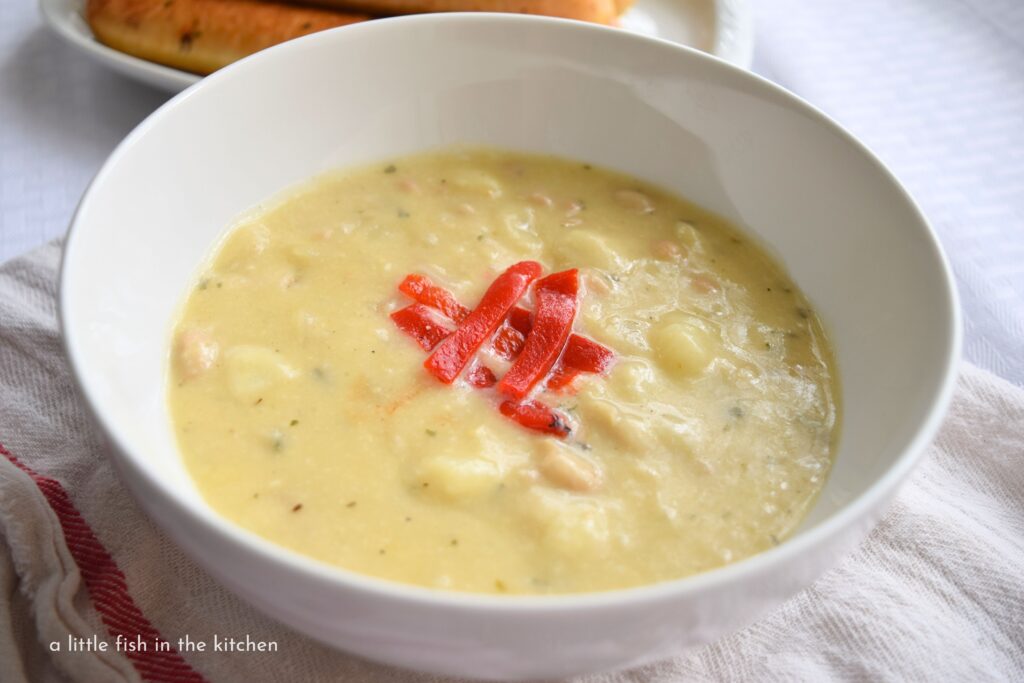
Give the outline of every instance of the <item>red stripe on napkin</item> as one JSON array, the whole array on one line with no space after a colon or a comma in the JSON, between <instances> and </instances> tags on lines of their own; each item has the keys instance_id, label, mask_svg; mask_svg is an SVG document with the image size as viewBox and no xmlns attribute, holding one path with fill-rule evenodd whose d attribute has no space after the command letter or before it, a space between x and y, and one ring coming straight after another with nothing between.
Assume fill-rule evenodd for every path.
<instances>
[{"instance_id":1,"label":"red stripe on napkin","mask_svg":"<svg viewBox=\"0 0 1024 683\"><path fill-rule=\"evenodd\" d=\"M0 443L0 453L32 478L57 516L63 531L68 548L79 569L93 604L110 634L115 638L119 635L133 643L140 639L147 648L143 651L122 651L123 655L130 661L143 680L155 683L205 683L205 679L191 667L151 624L135 603L128 592L125 576L71 501L67 492L57 480L38 474L19 460Z\"/></svg>"}]
</instances>

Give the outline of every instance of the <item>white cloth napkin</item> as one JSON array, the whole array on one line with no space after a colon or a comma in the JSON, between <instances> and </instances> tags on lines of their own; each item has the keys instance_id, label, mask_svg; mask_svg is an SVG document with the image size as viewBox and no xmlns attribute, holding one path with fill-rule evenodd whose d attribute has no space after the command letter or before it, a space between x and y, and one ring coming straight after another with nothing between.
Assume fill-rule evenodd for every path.
<instances>
[{"instance_id":1,"label":"white cloth napkin","mask_svg":"<svg viewBox=\"0 0 1024 683\"><path fill-rule=\"evenodd\" d=\"M127 495L105 454L105 447L74 390L58 336L54 298L59 246L54 243L0 267L0 444L0 554L0 681L105 681L425 681L438 679L376 665L329 649L267 619L225 591L164 538ZM587 681L735 681L910 680L999 681L1024 680L1024 391L984 371L965 364L951 411L937 440L885 519L858 551L808 589L750 627L715 644L642 669L590 677ZM191 652L133 661L120 652L67 652L68 635L112 642L117 631L158 632L173 645L184 636L209 643L215 635L277 643L276 653ZM39 475L33 480L12 458ZM51 652L52 641L64 644L60 652Z\"/></svg>"}]
</instances>

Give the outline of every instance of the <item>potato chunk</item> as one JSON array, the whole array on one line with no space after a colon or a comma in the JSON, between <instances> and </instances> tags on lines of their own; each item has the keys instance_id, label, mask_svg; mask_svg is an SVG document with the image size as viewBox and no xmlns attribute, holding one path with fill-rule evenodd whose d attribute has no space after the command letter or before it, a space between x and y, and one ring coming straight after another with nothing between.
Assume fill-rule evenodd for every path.
<instances>
[{"instance_id":1,"label":"potato chunk","mask_svg":"<svg viewBox=\"0 0 1024 683\"><path fill-rule=\"evenodd\" d=\"M500 182L493 176L479 169L466 169L453 174L452 183L459 188L474 193L483 195L492 198L496 198L502 196L502 187Z\"/></svg>"},{"instance_id":2,"label":"potato chunk","mask_svg":"<svg viewBox=\"0 0 1024 683\"><path fill-rule=\"evenodd\" d=\"M532 521L540 528L545 545L556 552L566 555L603 555L608 551L612 537L607 510L603 502L557 490L535 487L526 498L526 509Z\"/></svg>"},{"instance_id":3,"label":"potato chunk","mask_svg":"<svg viewBox=\"0 0 1024 683\"><path fill-rule=\"evenodd\" d=\"M675 225L675 231L676 237L681 244L692 250L702 250L702 240L698 231L692 223L685 221L677 221Z\"/></svg>"},{"instance_id":4,"label":"potato chunk","mask_svg":"<svg viewBox=\"0 0 1024 683\"><path fill-rule=\"evenodd\" d=\"M271 233L268 227L262 223L256 222L239 228L225 241L217 260L218 268L229 271L240 272L250 271L255 264L256 259L264 253L271 244Z\"/></svg>"},{"instance_id":5,"label":"potato chunk","mask_svg":"<svg viewBox=\"0 0 1024 683\"><path fill-rule=\"evenodd\" d=\"M579 405L582 416L582 422L587 428L604 434L621 447L629 452L638 453L645 451L652 441L652 437L643 421L623 411L612 402L607 400L588 395L581 395Z\"/></svg>"},{"instance_id":6,"label":"potato chunk","mask_svg":"<svg viewBox=\"0 0 1024 683\"><path fill-rule=\"evenodd\" d=\"M624 268L625 262L622 256L608 239L582 229L573 229L566 235L563 242L557 250L557 254L560 259L560 263L567 266L588 266L609 271L617 271Z\"/></svg>"},{"instance_id":7,"label":"potato chunk","mask_svg":"<svg viewBox=\"0 0 1024 683\"><path fill-rule=\"evenodd\" d=\"M618 396L623 397L631 401L642 401L651 394L652 389L655 385L655 376L654 369L645 361L634 359L625 359L615 365L607 379L607 386Z\"/></svg>"},{"instance_id":8,"label":"potato chunk","mask_svg":"<svg viewBox=\"0 0 1024 683\"><path fill-rule=\"evenodd\" d=\"M230 391L238 400L249 401L258 399L264 393L278 384L298 376L298 372L283 361L280 355L266 347L247 345L240 345L229 349L225 356Z\"/></svg>"},{"instance_id":9,"label":"potato chunk","mask_svg":"<svg viewBox=\"0 0 1024 683\"><path fill-rule=\"evenodd\" d=\"M656 359L661 367L670 374L677 377L690 377L700 374L709 364L713 357L711 340L705 332L695 325L685 322L668 322L654 327L649 334L649 343Z\"/></svg>"},{"instance_id":10,"label":"potato chunk","mask_svg":"<svg viewBox=\"0 0 1024 683\"><path fill-rule=\"evenodd\" d=\"M454 502L472 499L494 490L503 478L501 468L495 463L487 459L476 457L462 457L447 455L440 455L427 458L422 461L418 472L421 485L427 483L426 492Z\"/></svg>"}]
</instances>

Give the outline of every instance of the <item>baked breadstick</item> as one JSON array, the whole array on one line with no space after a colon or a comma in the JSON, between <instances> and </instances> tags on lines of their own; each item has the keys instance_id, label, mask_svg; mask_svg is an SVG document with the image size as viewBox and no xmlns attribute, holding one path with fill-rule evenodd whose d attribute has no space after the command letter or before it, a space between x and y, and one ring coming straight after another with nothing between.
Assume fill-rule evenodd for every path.
<instances>
[{"instance_id":1,"label":"baked breadstick","mask_svg":"<svg viewBox=\"0 0 1024 683\"><path fill-rule=\"evenodd\" d=\"M140 58L199 74L207 74L243 57L275 44L313 32L366 20L368 16L324 9L308 8L256 0L88 0L86 15L89 26L99 41L115 49Z\"/></svg>"},{"instance_id":2,"label":"baked breadstick","mask_svg":"<svg viewBox=\"0 0 1024 683\"><path fill-rule=\"evenodd\" d=\"M364 12L377 15L395 15L436 12L479 11L533 14L567 18L606 24L614 24L619 13L617 0L308 0L324 6ZM623 0L624 4L631 0Z\"/></svg>"}]
</instances>

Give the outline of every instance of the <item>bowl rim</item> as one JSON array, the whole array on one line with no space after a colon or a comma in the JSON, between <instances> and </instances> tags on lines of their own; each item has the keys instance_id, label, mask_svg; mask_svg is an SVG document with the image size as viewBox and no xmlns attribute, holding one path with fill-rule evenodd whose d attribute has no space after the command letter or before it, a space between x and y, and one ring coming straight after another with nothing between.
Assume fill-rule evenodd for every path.
<instances>
[{"instance_id":1,"label":"bowl rim","mask_svg":"<svg viewBox=\"0 0 1024 683\"><path fill-rule=\"evenodd\" d=\"M213 73L167 101L143 120L118 144L85 190L72 217L63 250L58 281L58 316L62 340L75 384L89 410L113 447L107 449L116 466L127 468L151 490L158 493L190 521L262 561L335 587L419 606L514 614L540 612L596 610L628 605L649 604L708 591L782 566L864 519L888 500L919 460L940 427L956 386L963 334L959 298L952 270L935 232L916 202L885 164L858 139L821 110L773 82L712 55L662 39L625 32L615 28L562 19L525 15L474 12L415 15L389 18L316 33L269 48ZM534 28L607 37L617 41L657 43L669 55L708 63L711 68L748 82L751 93L781 97L796 109L825 125L867 159L900 194L915 217L944 285L942 294L947 324L942 375L925 413L891 465L867 489L814 526L772 548L718 568L680 578L607 591L538 595L499 595L425 587L372 576L323 562L272 542L224 518L205 503L182 500L173 486L165 485L129 447L115 419L101 413L86 378L76 333L70 322L68 272L74 262L82 224L93 197L123 156L183 101L246 70L260 68L262 62L276 59L276 55L303 50L322 42L343 40L353 32L386 32L404 24L421 25L422 30L439 23L453 25L495 24L504 23L509 30Z\"/></svg>"}]
</instances>

